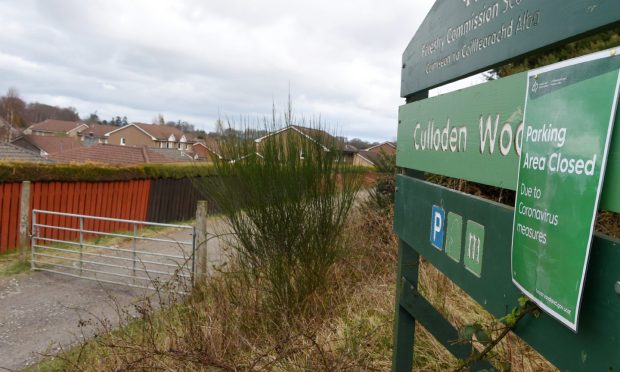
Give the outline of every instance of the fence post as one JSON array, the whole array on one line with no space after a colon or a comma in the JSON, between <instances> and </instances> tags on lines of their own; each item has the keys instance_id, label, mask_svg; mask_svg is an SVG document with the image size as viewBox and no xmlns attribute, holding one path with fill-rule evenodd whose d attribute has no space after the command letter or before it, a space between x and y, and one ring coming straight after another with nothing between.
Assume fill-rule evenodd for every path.
<instances>
[{"instance_id":1,"label":"fence post","mask_svg":"<svg viewBox=\"0 0 620 372\"><path fill-rule=\"evenodd\" d=\"M207 244L207 228L208 206L208 202L200 199L197 203L196 218L195 222L196 226L195 230L196 234L195 239L195 246L194 259L196 263L196 277L200 280L205 280L208 276Z\"/></svg>"},{"instance_id":2,"label":"fence post","mask_svg":"<svg viewBox=\"0 0 620 372\"><path fill-rule=\"evenodd\" d=\"M79 253L79 259L80 273L80 277L83 273L83 247L84 233L83 235L84 227L84 219L81 215L79 218L79 246L80 244Z\"/></svg>"},{"instance_id":3,"label":"fence post","mask_svg":"<svg viewBox=\"0 0 620 372\"><path fill-rule=\"evenodd\" d=\"M30 197L31 181L23 181L21 185L20 210L19 240L20 248L20 260L25 261L27 256L26 252L29 247L29 238L28 233L29 229Z\"/></svg>"}]
</instances>

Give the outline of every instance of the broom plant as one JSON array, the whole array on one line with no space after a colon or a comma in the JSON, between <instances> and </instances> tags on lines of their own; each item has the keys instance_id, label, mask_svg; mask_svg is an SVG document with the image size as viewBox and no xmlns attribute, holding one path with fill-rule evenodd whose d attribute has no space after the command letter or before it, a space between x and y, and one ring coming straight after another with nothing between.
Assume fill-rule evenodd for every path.
<instances>
[{"instance_id":1,"label":"broom plant","mask_svg":"<svg viewBox=\"0 0 620 372\"><path fill-rule=\"evenodd\" d=\"M226 273L228 277L243 281L243 285L261 294L257 300L263 308L274 315L297 314L305 310L311 296L325 288L332 266L343 255L343 228L361 184L360 172L349 171L349 166L344 163L336 137L327 133L320 120L292 129L293 120L289 109L281 126L274 113L270 120L263 120L263 133L280 133L256 139L258 131L246 127L243 131L227 130L220 143L222 159L215 159L215 170L219 177L208 177L203 187L219 206L232 236L228 241L232 248L235 271Z\"/></svg>"}]
</instances>

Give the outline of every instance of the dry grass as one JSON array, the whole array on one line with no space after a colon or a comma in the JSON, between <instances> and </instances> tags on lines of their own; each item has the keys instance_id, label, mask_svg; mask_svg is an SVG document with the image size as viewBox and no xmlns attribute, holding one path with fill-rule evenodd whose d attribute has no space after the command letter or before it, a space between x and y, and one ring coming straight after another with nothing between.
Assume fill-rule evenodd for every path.
<instances>
[{"instance_id":1,"label":"dry grass","mask_svg":"<svg viewBox=\"0 0 620 372\"><path fill-rule=\"evenodd\" d=\"M392 232L391 212L364 211L355 213L347 227L348 253L329 272L329 286L324 292L315 294L304 314L285 318L275 325L260 304L260 292L255 288L247 288L225 275L196 287L191 297L182 300L171 295L144 301L132 309L118 311L128 325L118 330L104 320L94 321L102 329L94 340L37 366L34 370L75 370L98 371L154 370L240 370L300 371L371 370L385 371L391 368L395 282L394 278L397 259L397 238ZM492 324L493 318L459 288L423 259L420 270L420 289L434 306L456 327L476 322ZM459 362L419 325L416 332L415 370L428 371L452 370ZM498 346L494 362L510 361L513 371L551 371L555 368L512 334Z\"/></svg>"},{"instance_id":2,"label":"dry grass","mask_svg":"<svg viewBox=\"0 0 620 372\"><path fill-rule=\"evenodd\" d=\"M501 327L490 313L486 311L466 293L428 262L422 259L420 269L420 290L439 312L457 328L461 329L464 325L477 323L494 327ZM498 366L505 362L509 362L513 371L535 372L542 371L556 371L557 369L514 334L510 333L508 337L501 341L496 348L492 362ZM500 333L499 330L493 333L495 337Z\"/></svg>"}]
</instances>

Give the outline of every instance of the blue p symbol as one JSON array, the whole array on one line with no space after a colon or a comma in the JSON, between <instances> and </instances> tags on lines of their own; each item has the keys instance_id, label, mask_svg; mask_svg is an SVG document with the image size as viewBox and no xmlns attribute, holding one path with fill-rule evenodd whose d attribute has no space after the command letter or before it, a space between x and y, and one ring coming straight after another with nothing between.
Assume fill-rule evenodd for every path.
<instances>
[{"instance_id":1,"label":"blue p symbol","mask_svg":"<svg viewBox=\"0 0 620 372\"><path fill-rule=\"evenodd\" d=\"M435 205L433 205L431 216L431 222L430 241L433 246L442 251L443 247L444 230L445 222L445 211L441 208Z\"/></svg>"}]
</instances>

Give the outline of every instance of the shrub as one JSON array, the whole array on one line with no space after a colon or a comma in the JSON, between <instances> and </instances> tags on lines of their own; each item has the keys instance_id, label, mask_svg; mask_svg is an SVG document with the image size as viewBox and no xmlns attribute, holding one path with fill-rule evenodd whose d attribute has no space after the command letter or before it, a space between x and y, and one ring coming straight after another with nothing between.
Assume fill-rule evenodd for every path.
<instances>
[{"instance_id":1,"label":"shrub","mask_svg":"<svg viewBox=\"0 0 620 372\"><path fill-rule=\"evenodd\" d=\"M215 171L221 176L205 179L203 186L221 208L233 236L229 241L235 253L237 272L227 274L228 279L241 281L247 287L259 288L263 294L259 300L266 311L276 317L297 314L305 310L309 297L324 288L330 269L342 253L342 234L346 219L361 184L360 172L348 172L338 149L335 137L327 134L319 123L310 123L310 129L302 127L303 133L293 129L257 141L253 141L254 130L230 131L220 145L223 158L215 161ZM266 127L271 133L283 128L274 115ZM290 110L284 121L285 125L292 125Z\"/></svg>"},{"instance_id":2,"label":"shrub","mask_svg":"<svg viewBox=\"0 0 620 372\"><path fill-rule=\"evenodd\" d=\"M377 160L377 170L379 175L369 190L369 200L368 198L369 207L377 209L384 210L392 207L394 202L395 190L395 174L396 170L395 159L395 155L388 154L381 152Z\"/></svg>"}]
</instances>

